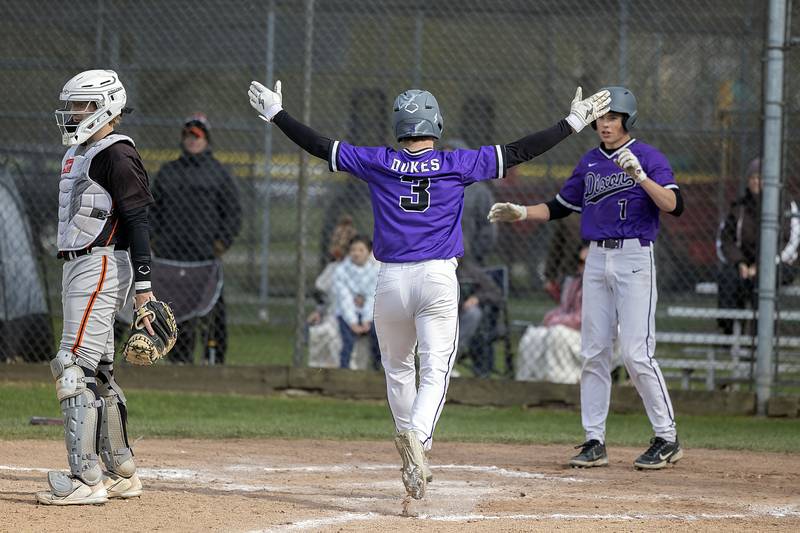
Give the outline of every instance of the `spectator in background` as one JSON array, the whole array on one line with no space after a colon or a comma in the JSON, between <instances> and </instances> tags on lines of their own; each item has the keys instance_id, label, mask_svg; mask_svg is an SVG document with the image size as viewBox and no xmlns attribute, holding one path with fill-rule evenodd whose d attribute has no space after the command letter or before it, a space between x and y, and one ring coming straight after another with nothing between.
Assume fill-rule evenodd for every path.
<instances>
[{"instance_id":1,"label":"spectator in background","mask_svg":"<svg viewBox=\"0 0 800 533\"><path fill-rule=\"evenodd\" d=\"M325 267L315 281L314 290L314 298L316 302L316 309L307 317L309 354L309 367L317 367L334 368L340 365L342 343L333 295L333 280L335 271L349 252L349 243L358 234L351 215L343 214L339 219L331 234L330 242L326 255L332 259Z\"/></svg>"},{"instance_id":2,"label":"spectator in background","mask_svg":"<svg viewBox=\"0 0 800 533\"><path fill-rule=\"evenodd\" d=\"M219 260L230 247L241 228L241 204L235 181L211 152L210 125L204 113L197 113L186 119L181 132L182 153L177 160L166 163L158 172L153 188L155 203L153 210L153 252L161 259L190 262ZM208 328L208 341L203 354L208 362L213 348L215 363L224 363L227 341L225 304L222 292L207 318ZM199 318L179 324L178 340L167 358L172 362L192 363Z\"/></svg>"},{"instance_id":3,"label":"spectator in background","mask_svg":"<svg viewBox=\"0 0 800 533\"><path fill-rule=\"evenodd\" d=\"M497 225L488 222L486 214L495 201L491 187L487 181L479 181L464 189L464 204L461 224L465 249L465 255L480 266L485 266L488 257L494 248L497 238ZM443 150L469 149L467 143L460 139L450 139L443 143Z\"/></svg>"},{"instance_id":4,"label":"spectator in background","mask_svg":"<svg viewBox=\"0 0 800 533\"><path fill-rule=\"evenodd\" d=\"M479 265L465 254L456 272L459 284L459 291L461 299L459 303L459 357L463 359L469 357L473 362L473 372L476 377L488 377L494 369L494 351L493 342L496 336L498 318L503 296L501 288Z\"/></svg>"},{"instance_id":5,"label":"spectator in background","mask_svg":"<svg viewBox=\"0 0 800 533\"><path fill-rule=\"evenodd\" d=\"M582 276L589 249L588 244L582 244L576 257L577 266L574 274L564 279L560 291L560 305L546 314L540 326L529 326L520 341L518 360L515 366L515 379L520 380L545 381L556 383L578 383L581 375L583 360L580 352L581 344ZM556 253L563 254L563 250Z\"/></svg>"},{"instance_id":6,"label":"spectator in background","mask_svg":"<svg viewBox=\"0 0 800 533\"><path fill-rule=\"evenodd\" d=\"M758 263L759 257L758 245L760 237L761 195L762 187L760 157L749 162L747 173L747 188L743 196L733 202L727 217L720 225L717 241L717 250L720 261L718 276L718 308L746 308L748 303L756 310L757 306ZM797 204L792 199L784 199L781 214L790 213L794 216L784 218L783 245L778 258L780 266L779 279L781 284L791 283L794 277L794 270L792 266L797 259L800 242L800 221ZM733 320L719 318L718 323L723 333L731 335L733 328Z\"/></svg>"},{"instance_id":7,"label":"spectator in background","mask_svg":"<svg viewBox=\"0 0 800 533\"><path fill-rule=\"evenodd\" d=\"M335 299L336 316L338 320L342 343L340 355L340 368L349 368L351 354L358 336L368 336L371 344L374 370L380 368L380 354L377 338L373 324L374 301L380 264L371 257L372 244L369 238L358 234L349 242L349 255L336 268L333 278L333 292Z\"/></svg>"}]
</instances>

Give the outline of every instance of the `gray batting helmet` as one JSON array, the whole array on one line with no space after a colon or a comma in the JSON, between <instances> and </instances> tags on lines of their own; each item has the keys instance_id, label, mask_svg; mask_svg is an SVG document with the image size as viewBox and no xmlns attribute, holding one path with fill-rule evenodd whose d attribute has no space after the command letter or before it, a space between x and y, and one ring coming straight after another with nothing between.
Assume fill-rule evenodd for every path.
<instances>
[{"instance_id":1,"label":"gray batting helmet","mask_svg":"<svg viewBox=\"0 0 800 533\"><path fill-rule=\"evenodd\" d=\"M601 90L608 90L611 95L611 103L609 111L623 114L628 116L623 118L623 126L627 132L632 129L638 117L637 110L637 101L633 93L627 88L620 86L611 86L601 88ZM593 121L592 127L596 129L596 125Z\"/></svg>"},{"instance_id":2,"label":"gray batting helmet","mask_svg":"<svg viewBox=\"0 0 800 533\"><path fill-rule=\"evenodd\" d=\"M440 138L443 130L443 120L437 100L429 91L411 89L402 93L395 99L393 107L393 127L396 139L400 140L405 138L428 137Z\"/></svg>"}]
</instances>

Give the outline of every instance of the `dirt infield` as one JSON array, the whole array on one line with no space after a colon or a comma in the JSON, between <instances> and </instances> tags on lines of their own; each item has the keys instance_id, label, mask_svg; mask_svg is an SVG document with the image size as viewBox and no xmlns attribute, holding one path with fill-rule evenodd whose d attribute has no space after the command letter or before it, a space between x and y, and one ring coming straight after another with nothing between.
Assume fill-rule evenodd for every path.
<instances>
[{"instance_id":1,"label":"dirt infield","mask_svg":"<svg viewBox=\"0 0 800 533\"><path fill-rule=\"evenodd\" d=\"M519 531L542 530L584 531L588 528L611 531L662 530L669 527L701 531L800 531L800 455L701 450L689 450L678 465L659 472L636 472L631 465L640 449L610 448L610 467L587 470L572 470L562 465L572 450L566 446L535 446L438 443L430 458L435 478L424 501L410 503L410 517L402 516L403 491L398 472L399 459L391 442L358 442L263 440L151 440L138 441L135 449L145 492L141 498L85 507L57 508L36 505L34 492L46 488L45 471L65 466L63 443L51 441L0 441L0 531L63 531L67 529L131 531Z\"/></svg>"}]
</instances>

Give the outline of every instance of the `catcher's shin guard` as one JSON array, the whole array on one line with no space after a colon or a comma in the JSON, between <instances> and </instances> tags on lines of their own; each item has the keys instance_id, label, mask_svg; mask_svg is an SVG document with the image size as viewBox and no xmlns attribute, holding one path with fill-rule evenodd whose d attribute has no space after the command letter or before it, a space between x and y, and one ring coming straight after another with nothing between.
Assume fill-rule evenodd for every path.
<instances>
[{"instance_id":1,"label":"catcher's shin guard","mask_svg":"<svg viewBox=\"0 0 800 533\"><path fill-rule=\"evenodd\" d=\"M100 444L100 456L109 471L124 478L129 478L134 475L136 470L132 450L129 445L127 435L127 416L125 396L113 377L113 365L109 363L101 363L98 370L98 392L103 401L104 406L101 411Z\"/></svg>"},{"instance_id":2,"label":"catcher's shin guard","mask_svg":"<svg viewBox=\"0 0 800 533\"><path fill-rule=\"evenodd\" d=\"M98 462L97 447L98 434L97 430L98 408L103 404L96 396L96 382L93 372L76 365L75 355L61 349L51 363L51 370L56 381L57 397L60 403L64 420L64 434L71 474L89 486L96 485L101 479L102 472Z\"/></svg>"}]
</instances>

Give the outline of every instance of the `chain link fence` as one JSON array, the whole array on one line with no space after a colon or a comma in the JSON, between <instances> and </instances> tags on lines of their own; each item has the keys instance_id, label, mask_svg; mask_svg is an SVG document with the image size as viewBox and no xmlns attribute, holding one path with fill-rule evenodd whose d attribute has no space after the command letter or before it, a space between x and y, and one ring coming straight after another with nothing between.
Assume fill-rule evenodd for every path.
<instances>
[{"instance_id":1,"label":"chain link fence","mask_svg":"<svg viewBox=\"0 0 800 533\"><path fill-rule=\"evenodd\" d=\"M47 360L60 333L60 262L55 257L57 184L62 153L52 115L62 83L83 69L112 68L120 74L135 112L125 117L119 131L133 136L149 172L157 202L153 212L156 290L187 299L183 329L194 332L178 359L246 364L291 361L297 331L303 364L339 366L341 343L330 284L335 264L348 255L350 238L373 231L367 185L344 174L329 174L323 161L302 159L298 147L256 118L244 94L251 79L283 83L284 108L327 136L362 145L391 144L390 114L393 97L409 87L422 87L437 95L445 118L444 147L456 148L508 142L549 126L566 115L577 84L587 94L605 85L627 85L639 99L639 120L634 134L668 156L687 205L682 217L663 216L657 251L659 356L667 374L690 386L695 381L749 378L752 318L722 309L749 308L750 290L738 287L735 301L718 302L725 290L720 224L733 215L734 242L738 213L730 203L747 192L747 168L760 151L762 64L767 3L759 0L654 1L540 0L371 2L367 0L153 1L95 0L71 10L52 0L7 1L0 27L3 33L0 162L2 340L0 359ZM484 316L471 339L463 338L458 370L463 374L575 382L579 320L553 318L551 311L575 301L581 244L576 216L548 224L486 225L485 214L493 200L528 204L552 199L583 153L599 142L589 128L532 161L514 168L506 180L468 189L463 223L468 261L477 267L470 276L462 269L463 295L477 297ZM797 118L800 107L797 53L788 53L784 200L793 197L800 178ZM797 323L787 312L779 324L781 377L796 382ZM202 112L213 158L188 154L183 143L186 118ZM793 273L796 262L786 260L781 283L780 309L795 309L800 298ZM351 368L372 368L371 347L366 337L355 345ZM791 240L793 218L786 216L784 244ZM307 289L300 305L294 295L301 280ZM732 366L706 364L714 358L740 362ZM298 217L299 191L309 209ZM297 318L312 314L309 324L296 327Z\"/></svg>"}]
</instances>

